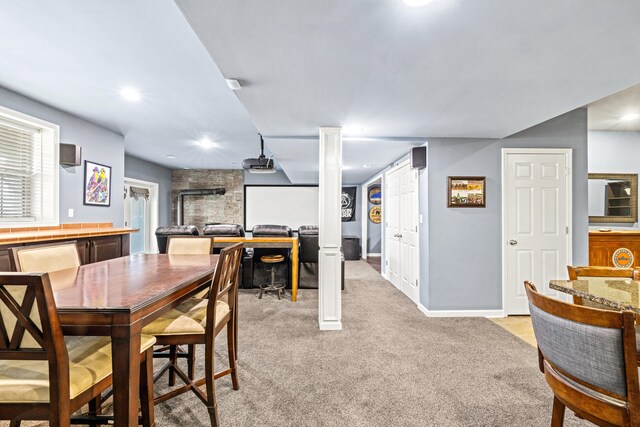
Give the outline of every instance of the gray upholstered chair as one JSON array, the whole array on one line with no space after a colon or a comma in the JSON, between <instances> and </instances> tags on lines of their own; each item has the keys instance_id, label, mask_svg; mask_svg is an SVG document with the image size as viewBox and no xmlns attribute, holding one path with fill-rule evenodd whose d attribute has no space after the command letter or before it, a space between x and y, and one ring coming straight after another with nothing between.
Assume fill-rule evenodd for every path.
<instances>
[{"instance_id":1,"label":"gray upholstered chair","mask_svg":"<svg viewBox=\"0 0 640 427\"><path fill-rule=\"evenodd\" d=\"M540 294L530 282L525 282L533 328L538 345L540 367L554 395L551 426L563 426L565 406L580 416L598 425L614 426L640 426L640 393L636 355L635 313L631 312L608 311L566 303Z\"/></svg>"},{"instance_id":2,"label":"gray upholstered chair","mask_svg":"<svg viewBox=\"0 0 640 427\"><path fill-rule=\"evenodd\" d=\"M640 279L640 270L633 268L620 268L597 266L581 266L577 267L571 266L567 266L568 274L570 280L587 280L591 282L599 281L603 282L614 280L636 280ZM573 298L574 304L583 305L588 307L612 310L608 306L584 299L575 295Z\"/></svg>"}]
</instances>

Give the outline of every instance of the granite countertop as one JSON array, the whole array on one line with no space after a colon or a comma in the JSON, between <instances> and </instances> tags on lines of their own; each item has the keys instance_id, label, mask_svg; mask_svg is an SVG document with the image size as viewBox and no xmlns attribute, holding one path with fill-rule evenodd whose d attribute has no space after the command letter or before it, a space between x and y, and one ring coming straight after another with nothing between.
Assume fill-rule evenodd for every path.
<instances>
[{"instance_id":1,"label":"granite countertop","mask_svg":"<svg viewBox=\"0 0 640 427\"><path fill-rule=\"evenodd\" d=\"M58 226L42 227L0 229L0 244L4 245L9 244L34 242L69 239L70 238L80 238L98 236L103 236L127 234L137 232L138 229L119 227L113 227L113 223L78 223L74 224L62 224Z\"/></svg>"},{"instance_id":2,"label":"granite countertop","mask_svg":"<svg viewBox=\"0 0 640 427\"><path fill-rule=\"evenodd\" d=\"M549 288L572 295L619 310L630 310L640 315L640 282L629 279L621 278L617 279L601 278L592 278L588 280L551 280Z\"/></svg>"}]
</instances>

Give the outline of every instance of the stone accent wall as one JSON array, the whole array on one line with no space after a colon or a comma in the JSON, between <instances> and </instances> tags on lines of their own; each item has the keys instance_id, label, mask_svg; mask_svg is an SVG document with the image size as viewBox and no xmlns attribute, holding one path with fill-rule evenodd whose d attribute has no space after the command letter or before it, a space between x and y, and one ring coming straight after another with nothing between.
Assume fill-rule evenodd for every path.
<instances>
[{"instance_id":1,"label":"stone accent wall","mask_svg":"<svg viewBox=\"0 0 640 427\"><path fill-rule=\"evenodd\" d=\"M222 187L226 189L226 195L190 196L184 197L184 217L183 224L197 226L201 232L206 223L229 223L244 224L244 199L243 195L244 175L243 170L187 170L181 169L172 171L172 215L173 223L177 225L177 195L180 190L193 189L210 189Z\"/></svg>"}]
</instances>

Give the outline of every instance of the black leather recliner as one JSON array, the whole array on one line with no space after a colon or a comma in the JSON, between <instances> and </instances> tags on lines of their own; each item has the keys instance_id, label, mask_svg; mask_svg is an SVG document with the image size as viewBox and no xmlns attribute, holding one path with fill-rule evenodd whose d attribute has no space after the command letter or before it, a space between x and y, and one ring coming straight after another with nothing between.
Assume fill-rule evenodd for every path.
<instances>
[{"instance_id":1,"label":"black leather recliner","mask_svg":"<svg viewBox=\"0 0 640 427\"><path fill-rule=\"evenodd\" d=\"M309 226L300 226L298 231L299 241L299 288L309 288L318 289L318 267L319 253L318 230L318 226ZM345 259L343 254L341 257L342 264L341 283L341 289L344 290L344 265Z\"/></svg>"},{"instance_id":2,"label":"black leather recliner","mask_svg":"<svg viewBox=\"0 0 640 427\"><path fill-rule=\"evenodd\" d=\"M188 235L198 236L199 232L196 226L190 225L174 225L168 226L158 227L155 232L156 237L159 251L159 253L164 254L166 253L167 245L167 240L169 236Z\"/></svg>"},{"instance_id":3,"label":"black leather recliner","mask_svg":"<svg viewBox=\"0 0 640 427\"><path fill-rule=\"evenodd\" d=\"M245 230L240 224L221 224L219 223L206 225L203 231L203 235L209 236L213 236L215 241L215 237L245 237ZM241 288L252 288L253 263L254 249L252 248L245 248L243 254L242 262L240 272L239 283ZM214 248L213 253L216 254L220 253L221 248Z\"/></svg>"},{"instance_id":4,"label":"black leather recliner","mask_svg":"<svg viewBox=\"0 0 640 427\"><path fill-rule=\"evenodd\" d=\"M276 282L287 283L287 288L291 288L290 276L289 272L291 267L290 249L282 248L256 248L254 252L254 265L260 264L260 257L268 255L284 255L285 261L275 266L276 270ZM253 237L293 237L291 227L283 225L257 225L253 227L252 233ZM264 268L254 268L253 277L253 287L258 287L262 284L270 281L270 277L266 273Z\"/></svg>"}]
</instances>

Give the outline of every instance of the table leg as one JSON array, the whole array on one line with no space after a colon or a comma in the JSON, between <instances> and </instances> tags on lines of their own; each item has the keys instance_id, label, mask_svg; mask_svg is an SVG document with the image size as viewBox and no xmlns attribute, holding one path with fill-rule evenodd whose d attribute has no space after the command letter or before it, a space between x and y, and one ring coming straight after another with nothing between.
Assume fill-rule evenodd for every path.
<instances>
[{"instance_id":1,"label":"table leg","mask_svg":"<svg viewBox=\"0 0 640 427\"><path fill-rule=\"evenodd\" d=\"M292 301L295 302L297 301L298 285L298 275L299 277L298 270L299 266L298 257L299 247L297 238L294 238L292 242L292 249L291 253L292 261L291 275L292 275L291 279L292 289Z\"/></svg>"},{"instance_id":2,"label":"table leg","mask_svg":"<svg viewBox=\"0 0 640 427\"><path fill-rule=\"evenodd\" d=\"M140 367L140 329L135 330L134 325L113 325L112 330L113 395L114 415L115 426L138 426L139 387Z\"/></svg>"}]
</instances>

